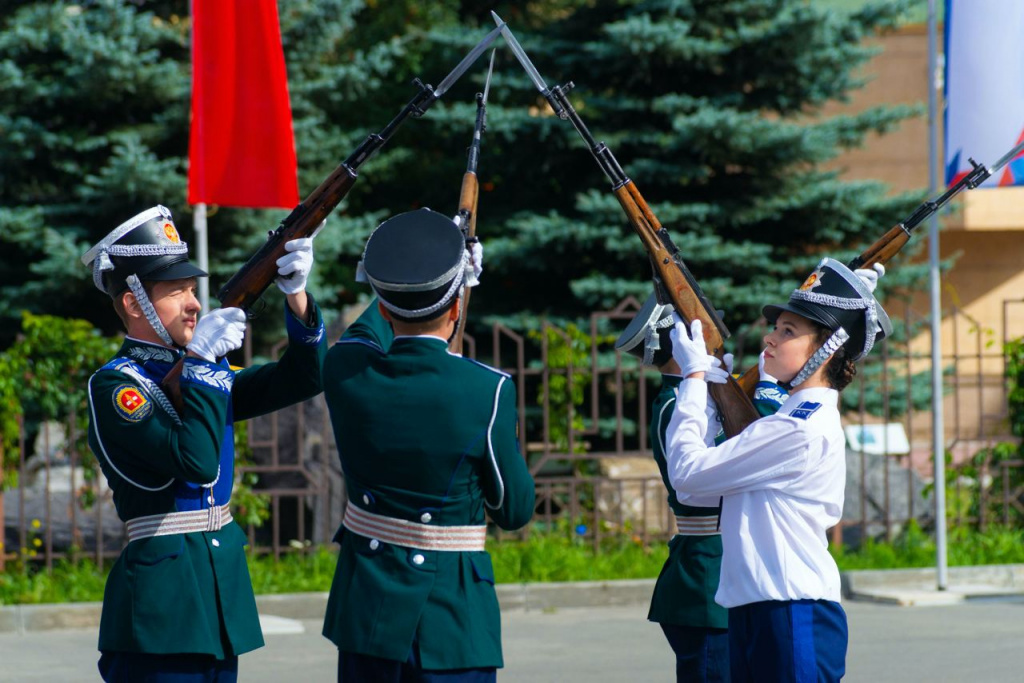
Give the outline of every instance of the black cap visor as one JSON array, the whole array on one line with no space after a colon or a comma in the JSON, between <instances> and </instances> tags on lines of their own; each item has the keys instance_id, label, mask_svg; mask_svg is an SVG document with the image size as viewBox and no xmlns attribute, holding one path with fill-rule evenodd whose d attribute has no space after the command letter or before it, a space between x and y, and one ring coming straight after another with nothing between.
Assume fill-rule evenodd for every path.
<instances>
[{"instance_id":1,"label":"black cap visor","mask_svg":"<svg viewBox=\"0 0 1024 683\"><path fill-rule=\"evenodd\" d=\"M780 314L785 311L790 312L824 326L832 330L838 329L842 325L837 320L826 312L816 307L807 307L803 306L798 302L791 301L787 303L779 305L767 305L763 307L762 313L768 322L774 326Z\"/></svg>"},{"instance_id":2,"label":"black cap visor","mask_svg":"<svg viewBox=\"0 0 1024 683\"><path fill-rule=\"evenodd\" d=\"M208 273L197 267L188 261L183 260L158 269L150 273L139 274L140 280L151 281L165 281L196 277L208 277Z\"/></svg>"}]
</instances>

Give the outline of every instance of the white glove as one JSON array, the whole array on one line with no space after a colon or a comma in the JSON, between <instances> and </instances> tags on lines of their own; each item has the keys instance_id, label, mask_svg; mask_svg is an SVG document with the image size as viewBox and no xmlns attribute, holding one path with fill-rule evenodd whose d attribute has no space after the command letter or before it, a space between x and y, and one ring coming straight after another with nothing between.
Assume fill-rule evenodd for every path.
<instances>
[{"instance_id":1,"label":"white glove","mask_svg":"<svg viewBox=\"0 0 1024 683\"><path fill-rule=\"evenodd\" d=\"M479 284L479 278L482 273L483 247L481 242L478 240L470 244L470 257L469 262L472 269L470 273L467 273L465 284L466 287L473 287Z\"/></svg>"},{"instance_id":2,"label":"white glove","mask_svg":"<svg viewBox=\"0 0 1024 683\"><path fill-rule=\"evenodd\" d=\"M187 347L189 351L210 362L216 362L218 358L225 356L229 352L241 347L246 327L246 313L239 308L232 307L213 310L200 319L195 329L192 340Z\"/></svg>"},{"instance_id":3,"label":"white glove","mask_svg":"<svg viewBox=\"0 0 1024 683\"><path fill-rule=\"evenodd\" d=\"M778 379L772 376L765 371L765 351L761 351L758 362L759 378L760 381L769 383L778 384Z\"/></svg>"},{"instance_id":4,"label":"white glove","mask_svg":"<svg viewBox=\"0 0 1024 683\"><path fill-rule=\"evenodd\" d=\"M883 264L879 263L875 263L871 268L858 269L853 272L864 282L870 292L874 292L877 286L878 281L885 273L885 268Z\"/></svg>"},{"instance_id":5,"label":"white glove","mask_svg":"<svg viewBox=\"0 0 1024 683\"><path fill-rule=\"evenodd\" d=\"M680 374L685 378L692 374L700 372L706 372L711 368L711 364L704 340L701 321L697 318L692 321L688 336L685 324L676 312L672 314L676 321L670 336L672 343L672 355L680 367Z\"/></svg>"},{"instance_id":6,"label":"white glove","mask_svg":"<svg viewBox=\"0 0 1024 683\"><path fill-rule=\"evenodd\" d=\"M705 380L710 383L723 384L727 384L728 376L732 374L734 357L732 353L726 353L721 360L714 355L709 355L709 360L711 367L705 372Z\"/></svg>"},{"instance_id":7,"label":"white glove","mask_svg":"<svg viewBox=\"0 0 1024 683\"><path fill-rule=\"evenodd\" d=\"M286 294L295 294L304 290L313 264L313 240L326 224L326 218L319 225L310 237L291 240L283 245L288 253L277 260L278 276L275 281L279 289Z\"/></svg>"}]
</instances>

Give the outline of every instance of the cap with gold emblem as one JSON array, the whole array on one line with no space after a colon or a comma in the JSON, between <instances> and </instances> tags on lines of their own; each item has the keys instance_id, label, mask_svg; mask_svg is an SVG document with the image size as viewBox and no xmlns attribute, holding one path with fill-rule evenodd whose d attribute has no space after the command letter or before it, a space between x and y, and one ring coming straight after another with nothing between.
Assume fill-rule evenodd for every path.
<instances>
[{"instance_id":1,"label":"cap with gold emblem","mask_svg":"<svg viewBox=\"0 0 1024 683\"><path fill-rule=\"evenodd\" d=\"M174 343L155 311L142 283L146 281L163 281L194 277L206 277L207 273L189 262L187 244L181 241L170 212L166 207L158 205L135 216L117 227L82 256L82 262L91 268L95 286L113 299L128 289L133 293L150 324L162 340L171 347Z\"/></svg>"},{"instance_id":2,"label":"cap with gold emblem","mask_svg":"<svg viewBox=\"0 0 1024 683\"><path fill-rule=\"evenodd\" d=\"M793 291L787 304L764 306L763 315L773 325L782 311L788 311L818 323L833 331L833 335L811 358L790 385L796 386L804 381L830 356L845 344L850 359L856 361L866 356L876 342L892 334L892 324L889 317L859 276L839 261L826 257L821 260L816 268L800 287Z\"/></svg>"},{"instance_id":3,"label":"cap with gold emblem","mask_svg":"<svg viewBox=\"0 0 1024 683\"><path fill-rule=\"evenodd\" d=\"M88 251L82 258L83 263L92 267L94 284L113 298L130 287L128 280L133 275L141 281L170 280L191 277L204 277L208 274L189 262L187 244L181 240L168 209L162 206L156 206L135 216L119 226Z\"/></svg>"}]
</instances>

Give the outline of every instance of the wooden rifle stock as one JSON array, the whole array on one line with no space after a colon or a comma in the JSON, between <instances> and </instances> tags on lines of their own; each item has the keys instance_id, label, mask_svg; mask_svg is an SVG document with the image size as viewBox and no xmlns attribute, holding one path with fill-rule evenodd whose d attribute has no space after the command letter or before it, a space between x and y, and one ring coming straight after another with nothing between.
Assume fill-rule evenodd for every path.
<instances>
[{"instance_id":1,"label":"wooden rifle stock","mask_svg":"<svg viewBox=\"0 0 1024 683\"><path fill-rule=\"evenodd\" d=\"M467 150L467 164L461 187L458 211L458 215L468 251L475 241L478 202L479 196L479 183L477 174L482 136L486 129L486 107L495 54L492 50L489 68L485 82L483 92L477 93L476 98L477 107L473 138ZM454 333L449 343L449 351L462 355L465 329L467 319L471 288L463 286L462 293L461 308Z\"/></svg>"},{"instance_id":2,"label":"wooden rifle stock","mask_svg":"<svg viewBox=\"0 0 1024 683\"><path fill-rule=\"evenodd\" d=\"M667 233L652 212L633 182L628 180L614 192L631 225L643 243L662 286L677 313L688 323L695 319L702 320L704 340L709 353L721 359L724 354L724 340L721 323L707 300L679 257ZM750 399L730 375L726 384L710 383L709 390L719 410L727 437L734 436L760 417Z\"/></svg>"},{"instance_id":3,"label":"wooden rifle stock","mask_svg":"<svg viewBox=\"0 0 1024 683\"><path fill-rule=\"evenodd\" d=\"M358 175L343 162L301 203L288 215L276 229L268 233L268 239L219 291L217 297L223 307L237 307L248 312L277 277L277 260L286 254L285 245L288 241L312 236L320 224L342 200L354 184ZM184 405L180 387L180 378L184 362L183 358L175 364L162 381L161 386L178 412L182 413Z\"/></svg>"},{"instance_id":4,"label":"wooden rifle stock","mask_svg":"<svg viewBox=\"0 0 1024 683\"><path fill-rule=\"evenodd\" d=\"M1024 151L1024 141L1018 141L1017 145L990 166L978 163L972 158L967 159L972 168L938 196L919 205L910 216L890 229L867 249L847 264L851 270L871 267L877 263L885 265L909 242L913 230L925 220L934 214L962 191L974 189L979 186L995 172ZM745 392L752 397L759 379L758 367L754 366L746 371L739 381Z\"/></svg>"},{"instance_id":5,"label":"wooden rifle stock","mask_svg":"<svg viewBox=\"0 0 1024 683\"><path fill-rule=\"evenodd\" d=\"M458 215L462 218L464 230L467 240L475 239L477 210L479 191L479 183L476 173L468 170L464 175L460 192L459 209ZM463 291L460 314L455 332L449 346L451 353L463 354L463 340L471 292L471 288L464 287Z\"/></svg>"},{"instance_id":6,"label":"wooden rifle stock","mask_svg":"<svg viewBox=\"0 0 1024 683\"><path fill-rule=\"evenodd\" d=\"M371 134L305 199L289 214L275 230L269 232L267 241L258 250L221 289L217 295L223 307L239 307L247 312L277 277L277 259L286 254L284 244L293 239L312 236L320 224L342 201L356 181L358 168L388 141L400 125L409 117L421 117L438 98L431 86L414 78L418 91L393 120L381 132ZM180 388L180 378L184 358L174 366L160 384L180 414L184 406Z\"/></svg>"}]
</instances>

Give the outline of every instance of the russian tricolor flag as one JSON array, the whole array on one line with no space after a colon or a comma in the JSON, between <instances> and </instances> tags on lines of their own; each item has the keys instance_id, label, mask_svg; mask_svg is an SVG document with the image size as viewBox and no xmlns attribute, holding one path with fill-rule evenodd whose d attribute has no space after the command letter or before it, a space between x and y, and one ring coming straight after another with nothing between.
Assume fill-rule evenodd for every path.
<instances>
[{"instance_id":1,"label":"russian tricolor flag","mask_svg":"<svg viewBox=\"0 0 1024 683\"><path fill-rule=\"evenodd\" d=\"M951 185L971 170L968 156L981 163L992 163L1024 139L1024 0L946 0L945 37L946 138L945 143L946 183ZM1024 152L984 183L983 188L1024 184Z\"/></svg>"}]
</instances>

